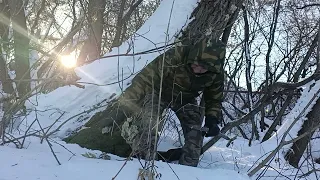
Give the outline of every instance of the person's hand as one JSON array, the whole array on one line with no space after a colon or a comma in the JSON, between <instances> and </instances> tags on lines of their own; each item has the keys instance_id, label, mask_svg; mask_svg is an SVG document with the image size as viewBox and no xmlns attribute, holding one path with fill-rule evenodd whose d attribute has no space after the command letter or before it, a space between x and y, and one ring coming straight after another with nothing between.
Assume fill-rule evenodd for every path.
<instances>
[{"instance_id":1,"label":"person's hand","mask_svg":"<svg viewBox=\"0 0 320 180\"><path fill-rule=\"evenodd\" d=\"M205 132L205 137L211 137L219 135L220 131L220 129L218 125L217 124L218 121L213 117L209 116L207 116L205 120L205 125L203 126L208 128L208 132L206 134Z\"/></svg>"}]
</instances>

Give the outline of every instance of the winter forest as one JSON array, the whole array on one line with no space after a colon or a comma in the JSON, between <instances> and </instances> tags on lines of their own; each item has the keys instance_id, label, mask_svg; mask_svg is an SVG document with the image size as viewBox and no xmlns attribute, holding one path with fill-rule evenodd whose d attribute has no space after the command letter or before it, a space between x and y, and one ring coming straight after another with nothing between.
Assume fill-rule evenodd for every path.
<instances>
[{"instance_id":1,"label":"winter forest","mask_svg":"<svg viewBox=\"0 0 320 180\"><path fill-rule=\"evenodd\" d=\"M0 160L0 180L22 179L26 180L43 179L79 180L96 179L137 179L152 180L191 179L208 180L215 179L224 180L237 178L242 180L255 179L271 180L276 179L302 179L313 180L320 179L320 51L320 2L316 0L119 0L0 0ZM94 129L82 137L75 136L89 120L101 120L108 115L106 109L111 102L121 95L130 84L133 77L157 57L179 43L181 37L202 38L207 36L221 40L226 46L226 57L224 62L223 119L219 126L221 130L220 135L210 138L204 138L203 152L198 167L190 167L171 162L153 160L147 161L131 157L127 150L128 146L121 137L120 132L115 131L110 135L97 135ZM166 123L160 131L158 149L162 151L182 147L184 139L181 127L173 111L169 111L162 119ZM88 143L83 139L96 136Z\"/></svg>"}]
</instances>

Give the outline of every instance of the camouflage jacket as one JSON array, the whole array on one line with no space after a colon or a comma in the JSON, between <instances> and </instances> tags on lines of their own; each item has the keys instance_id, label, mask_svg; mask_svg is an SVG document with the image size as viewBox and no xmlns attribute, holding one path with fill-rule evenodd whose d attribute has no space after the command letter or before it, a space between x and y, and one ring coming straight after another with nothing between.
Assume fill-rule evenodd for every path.
<instances>
[{"instance_id":1,"label":"camouflage jacket","mask_svg":"<svg viewBox=\"0 0 320 180\"><path fill-rule=\"evenodd\" d=\"M130 87L123 94L122 98L131 100L130 106L138 105L140 100L144 98L147 94L151 94L152 92L159 93L160 89L161 74L163 73L162 94L163 100L170 101L175 99L180 96L187 101L192 100L199 96L199 92L203 92L205 103L205 115L213 116L218 122L221 118L221 105L223 96L224 80L223 66L225 57L225 45L220 41L211 43L207 43L207 39L205 39L194 45L184 46L186 45L179 45L169 50L165 53L159 56L150 63L138 74L134 78ZM190 63L197 63L206 67L209 71L206 73L199 75L194 74L191 69ZM162 70L163 55L165 56L164 65Z\"/></svg>"}]
</instances>

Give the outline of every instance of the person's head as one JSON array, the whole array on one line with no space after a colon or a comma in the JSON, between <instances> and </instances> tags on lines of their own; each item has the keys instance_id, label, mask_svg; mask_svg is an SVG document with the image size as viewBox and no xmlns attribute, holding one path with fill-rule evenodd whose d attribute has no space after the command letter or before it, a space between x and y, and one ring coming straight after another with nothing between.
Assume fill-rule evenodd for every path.
<instances>
[{"instance_id":1,"label":"person's head","mask_svg":"<svg viewBox=\"0 0 320 180\"><path fill-rule=\"evenodd\" d=\"M201 75L211 73L221 73L224 62L226 49L226 45L220 41L219 40L215 41L207 40L209 39L205 38L191 47L190 46L190 51L188 55L187 62L192 72L197 75Z\"/></svg>"}]
</instances>

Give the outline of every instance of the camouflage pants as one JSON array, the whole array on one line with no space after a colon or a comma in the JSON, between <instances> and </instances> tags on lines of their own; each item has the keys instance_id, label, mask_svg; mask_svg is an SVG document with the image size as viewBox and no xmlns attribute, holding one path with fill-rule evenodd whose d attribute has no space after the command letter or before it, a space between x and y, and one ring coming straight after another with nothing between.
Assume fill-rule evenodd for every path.
<instances>
[{"instance_id":1,"label":"camouflage pants","mask_svg":"<svg viewBox=\"0 0 320 180\"><path fill-rule=\"evenodd\" d=\"M179 164L191 166L197 166L199 162L199 158L201 154L201 150L203 143L203 138L202 134L203 133L198 130L201 129L202 124L201 113L201 109L197 104L195 99L192 99L188 101L182 101L182 100L178 102L176 101L172 104L171 108L175 113L179 120L182 127L183 132L185 141L184 142L184 146L182 147L182 151L183 151L180 157Z\"/></svg>"},{"instance_id":2,"label":"camouflage pants","mask_svg":"<svg viewBox=\"0 0 320 180\"><path fill-rule=\"evenodd\" d=\"M122 129L122 135L131 146L134 152L138 154L143 158L148 159L153 158L150 156L154 153L155 141L156 132L161 130L164 123L161 117L157 120L158 111L158 107L159 97L156 95L149 95L145 98L141 112L137 112L135 116L129 119L123 124ZM182 127L185 141L185 143L182 149L183 153L180 158L179 164L191 166L197 166L199 161L200 154L203 141L202 133L195 129L200 129L202 124L202 120L200 114L200 109L194 98L193 100L184 102L180 101L170 102L161 101L160 106L160 114L167 108L171 108L176 114L179 120ZM157 129L157 122L159 122Z\"/></svg>"},{"instance_id":3,"label":"camouflage pants","mask_svg":"<svg viewBox=\"0 0 320 180\"><path fill-rule=\"evenodd\" d=\"M133 116L125 121L122 127L121 135L131 147L134 155L144 159L149 160L153 159L156 137L156 133L161 130L163 124L163 120L160 116L157 120L158 114L158 96L154 95L147 95L143 101L141 110L139 112L135 112ZM164 105L162 102L160 105L160 114L164 109ZM159 123L157 128L157 122Z\"/></svg>"}]
</instances>

